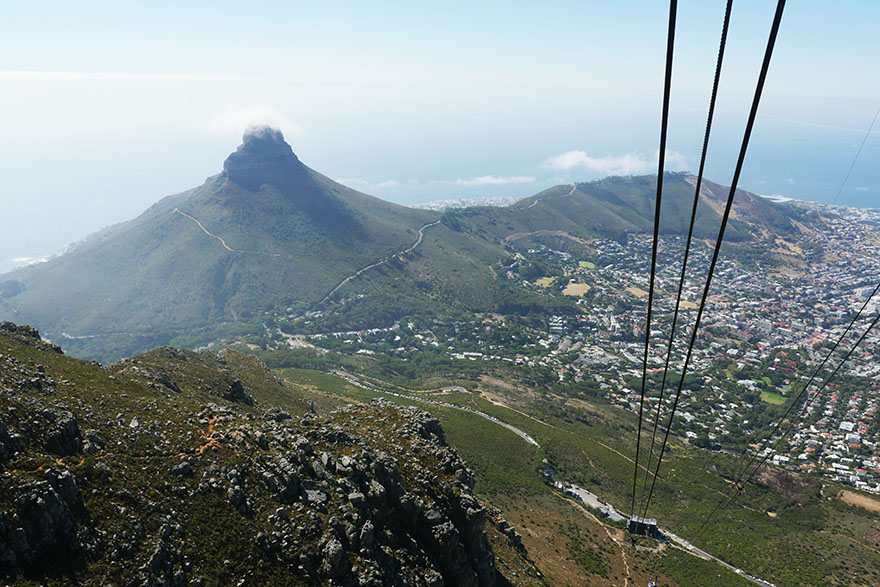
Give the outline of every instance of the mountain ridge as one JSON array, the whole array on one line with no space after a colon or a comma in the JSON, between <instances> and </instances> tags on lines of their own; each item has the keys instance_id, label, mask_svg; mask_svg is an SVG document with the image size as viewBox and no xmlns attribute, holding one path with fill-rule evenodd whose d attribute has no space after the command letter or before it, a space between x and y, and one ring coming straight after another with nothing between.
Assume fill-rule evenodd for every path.
<instances>
[{"instance_id":1,"label":"mountain ridge","mask_svg":"<svg viewBox=\"0 0 880 587\"><path fill-rule=\"evenodd\" d=\"M414 231L437 214L405 208L351 190L302 165L281 137L264 129L245 133L242 146L226 160L222 173L209 177L202 186L164 198L133 219L110 228L76 246L70 252L38 266L27 267L7 274L29 294L17 297L15 308L5 307L4 316L39 325L55 335L67 329L74 332L121 331L137 326L188 323L252 313L254 306L265 307L262 290L280 298L288 290L287 304L299 297L316 298L327 293L342 277L380 256L390 254L411 244ZM59 295L58 282L64 282L64 295ZM209 235L220 235L225 245ZM173 312L159 309L173 305Z\"/></svg>"},{"instance_id":2,"label":"mountain ridge","mask_svg":"<svg viewBox=\"0 0 880 587\"><path fill-rule=\"evenodd\" d=\"M474 207L438 212L409 208L352 190L303 165L278 130L259 126L245 131L241 145L225 159L221 172L208 178L202 186L163 198L135 218L98 232L57 258L0 277L0 318L34 325L71 350L90 345L86 357L112 360L176 340L178 345L205 344L228 334L261 332L274 317L334 309L352 328L392 321L408 312L495 311L516 307L498 300L522 297L515 284L500 277L524 245L541 240L543 232L563 233L584 243L596 238L619 238L650 231L655 176L612 177L592 182L556 186L506 207ZM792 207L777 204L739 190L726 240L747 243L760 233L800 234L805 218ZM663 235L684 233L693 195L692 175L670 172L664 185ZM696 230L697 238L714 240L720 202L727 189L706 180ZM511 241L511 235L534 235L524 241Z\"/></svg>"}]
</instances>

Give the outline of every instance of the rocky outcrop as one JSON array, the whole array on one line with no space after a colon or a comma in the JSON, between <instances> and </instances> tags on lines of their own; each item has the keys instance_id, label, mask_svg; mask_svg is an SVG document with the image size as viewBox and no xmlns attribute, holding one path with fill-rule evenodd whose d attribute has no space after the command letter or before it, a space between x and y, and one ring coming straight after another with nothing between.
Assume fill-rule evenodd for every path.
<instances>
[{"instance_id":1,"label":"rocky outcrop","mask_svg":"<svg viewBox=\"0 0 880 587\"><path fill-rule=\"evenodd\" d=\"M10 432L2 421L0 421L0 465L9 460L21 449L21 437L13 432Z\"/></svg>"},{"instance_id":2,"label":"rocky outcrop","mask_svg":"<svg viewBox=\"0 0 880 587\"><path fill-rule=\"evenodd\" d=\"M259 435L249 429L238 437L245 446L261 451L247 475L267 490L279 506L269 518L275 529L260 534L257 541L266 556L281 560L289 559L294 551L302 549L295 561L315 581L328 580L345 585L421 584L478 586L495 584L494 556L485 534L486 510L472 494L470 476L458 481L454 471L467 469L445 442L438 421L424 412L377 402L376 407L350 406L331 414L332 419L354 422L378 409L395 412L407 434L393 448L400 457L414 451L424 459L442 463L449 475L446 479L426 472L414 478L400 469L400 460L316 418L304 418L297 426L305 431L303 436L292 425L269 418L270 429ZM248 480L238 472L235 487L248 487ZM316 524L313 515L326 520L324 525ZM284 447L288 450L272 453L275 447ZM317 547L307 545L317 539Z\"/></svg>"},{"instance_id":3,"label":"rocky outcrop","mask_svg":"<svg viewBox=\"0 0 880 587\"><path fill-rule=\"evenodd\" d=\"M44 440L45 449L50 453L60 456L66 456L81 452L83 445L82 435L77 421L71 412L58 413L51 410L45 410L43 414L49 423Z\"/></svg>"},{"instance_id":4,"label":"rocky outcrop","mask_svg":"<svg viewBox=\"0 0 880 587\"><path fill-rule=\"evenodd\" d=\"M44 350L60 354L62 353L62 349L58 346L42 340L39 333L36 329L29 326L21 326L11 322L0 322L0 334L8 336L23 344L40 350Z\"/></svg>"},{"instance_id":5,"label":"rocky outcrop","mask_svg":"<svg viewBox=\"0 0 880 587\"><path fill-rule=\"evenodd\" d=\"M194 585L221 584L447 585L488 586L496 584L495 556L486 535L487 509L473 496L473 475L446 442L440 422L426 412L381 401L368 405L349 405L319 417L298 401L264 407L241 399L252 391L240 381L254 382L256 371L237 371L216 355L163 348L108 368L59 356L56 362L35 363L33 351L19 352L0 336L0 578L23 584L51 583L65 575L87 584ZM58 357L49 351L42 358Z\"/></svg>"},{"instance_id":6,"label":"rocky outcrop","mask_svg":"<svg viewBox=\"0 0 880 587\"><path fill-rule=\"evenodd\" d=\"M89 534L88 530L89 516L84 506L77 483L69 471L55 468L46 471L44 481L23 485L17 489L13 509L0 512L0 576L10 578L20 574L34 574L54 566L56 571L76 566L82 559L84 552L84 544Z\"/></svg>"},{"instance_id":7,"label":"rocky outcrop","mask_svg":"<svg viewBox=\"0 0 880 587\"><path fill-rule=\"evenodd\" d=\"M249 405L253 405L254 400L247 392L243 383L230 372L222 355L211 353L176 349L172 347L161 347L135 357L121 360L110 368L115 372L134 376L143 381L151 388L180 394L185 389L195 390L233 402Z\"/></svg>"},{"instance_id":8,"label":"rocky outcrop","mask_svg":"<svg viewBox=\"0 0 880 587\"><path fill-rule=\"evenodd\" d=\"M243 135L243 143L232 153L226 159L223 166L223 176L243 187L257 192L263 184L282 186L288 184L294 179L305 174L304 168L286 142L280 130L266 126L248 128Z\"/></svg>"}]
</instances>

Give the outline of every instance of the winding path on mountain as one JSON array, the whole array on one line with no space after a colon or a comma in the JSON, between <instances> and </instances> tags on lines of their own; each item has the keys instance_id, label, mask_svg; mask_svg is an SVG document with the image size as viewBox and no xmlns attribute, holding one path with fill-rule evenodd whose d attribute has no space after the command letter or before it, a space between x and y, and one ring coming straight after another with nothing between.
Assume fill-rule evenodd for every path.
<instances>
[{"instance_id":1,"label":"winding path on mountain","mask_svg":"<svg viewBox=\"0 0 880 587\"><path fill-rule=\"evenodd\" d=\"M246 253L266 255L276 257L281 257L283 254L264 251L241 249L234 249L229 246L223 238L207 230L203 224L196 218L175 208L172 212L179 214L191 220L207 235L218 240L225 249L231 252L238 253Z\"/></svg>"},{"instance_id":2,"label":"winding path on mountain","mask_svg":"<svg viewBox=\"0 0 880 587\"><path fill-rule=\"evenodd\" d=\"M179 210L178 208L174 208L173 212L177 213L193 221L205 234L218 240L222 245L225 249L231 252L238 252L227 244L223 238L219 236L212 233L205 228L199 220L192 216Z\"/></svg>"},{"instance_id":3,"label":"winding path on mountain","mask_svg":"<svg viewBox=\"0 0 880 587\"><path fill-rule=\"evenodd\" d=\"M467 407L408 394L394 392L372 385L345 371L339 370L333 370L329 372L343 379L355 386L370 391L425 404L433 405L446 408L454 409L477 415L509 430L521 438L530 445L540 448L540 446L534 438L522 430L518 428L484 412Z\"/></svg>"},{"instance_id":4,"label":"winding path on mountain","mask_svg":"<svg viewBox=\"0 0 880 587\"><path fill-rule=\"evenodd\" d=\"M566 194L541 198L537 198L533 203L528 206L524 208L517 208L522 211L527 210L536 206L539 202L554 198L567 197L572 196L576 189L576 184L572 184L570 192Z\"/></svg>"},{"instance_id":5,"label":"winding path on mountain","mask_svg":"<svg viewBox=\"0 0 880 587\"><path fill-rule=\"evenodd\" d=\"M345 278L332 289L319 301L317 305L322 304L344 285L366 272L389 262L395 258L399 258L415 250L422 242L425 230L442 222L439 219L433 222L425 224L418 229L418 235L416 240L412 245L405 249L362 268Z\"/></svg>"},{"instance_id":6,"label":"winding path on mountain","mask_svg":"<svg viewBox=\"0 0 880 587\"><path fill-rule=\"evenodd\" d=\"M425 230L440 223L440 219L422 225L417 232L417 237L413 244L393 254L387 256L360 269L343 279L330 290L316 305L320 305L327 301L333 294L346 284L370 270L388 263L396 258L399 259L415 250L423 241ZM211 232L196 218L182 211L178 208L174 208L173 212L185 217L193 222L208 236L218 240L227 251L235 253L251 253L264 254L272 256L282 256L279 254L260 251L234 249L228 245L226 241L218 235Z\"/></svg>"}]
</instances>

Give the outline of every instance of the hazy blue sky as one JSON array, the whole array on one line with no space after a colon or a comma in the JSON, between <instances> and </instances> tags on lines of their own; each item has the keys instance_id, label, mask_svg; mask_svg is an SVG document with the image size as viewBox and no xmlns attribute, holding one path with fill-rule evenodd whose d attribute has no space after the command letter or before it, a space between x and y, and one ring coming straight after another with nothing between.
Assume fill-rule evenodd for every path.
<instances>
[{"instance_id":1,"label":"hazy blue sky","mask_svg":"<svg viewBox=\"0 0 880 587\"><path fill-rule=\"evenodd\" d=\"M662 1L568 2L214 2L47 2L7 4L0 26L0 272L12 267L11 259L46 255L104 226L133 217L161 197L198 185L217 172L249 123L269 122L279 127L304 163L357 189L403 204L457 197L529 195L551 185L619 173L650 173L655 167L668 4ZM797 0L788 4L741 186L755 191L831 201L880 102L878 22L880 2ZM680 1L668 159L674 169L696 169L724 1L684 0ZM775 4L768 0L736 1L707 176L728 183ZM880 123L868 141L840 202L878 206Z\"/></svg>"}]
</instances>

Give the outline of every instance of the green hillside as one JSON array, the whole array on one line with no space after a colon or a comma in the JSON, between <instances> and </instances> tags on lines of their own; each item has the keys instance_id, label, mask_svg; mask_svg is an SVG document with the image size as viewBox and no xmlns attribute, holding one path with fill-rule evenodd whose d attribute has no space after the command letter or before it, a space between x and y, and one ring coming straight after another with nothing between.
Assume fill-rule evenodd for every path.
<instances>
[{"instance_id":1,"label":"green hillside","mask_svg":"<svg viewBox=\"0 0 880 587\"><path fill-rule=\"evenodd\" d=\"M613 177L593 182L557 186L507 207L474 207L440 213L398 206L344 187L302 164L277 130L263 128L246 133L242 145L224 161L223 171L197 188L161 200L137 218L97 233L54 260L10 273L0 280L0 318L34 325L72 354L107 362L167 343L192 348L245 335L259 335L278 326L289 332L312 329L343 330L390 326L396 320L410 314L444 315L476 311L519 313L573 311L574 299L552 298L521 288L522 280L542 277L546 268L525 263L517 252L541 245L590 259L590 243L597 238L622 239L652 230L655 176ZM738 194L726 241L740 245L743 258L768 258L752 244L780 237L795 241L816 219L741 190ZM686 233L695 178L681 172L666 174L661 225L664 236ZM705 181L696 233L699 239L714 239L727 189Z\"/></svg>"},{"instance_id":2,"label":"green hillside","mask_svg":"<svg viewBox=\"0 0 880 587\"><path fill-rule=\"evenodd\" d=\"M302 165L279 134L246 135L244 144L227 160L223 173L208 179L203 186L162 200L135 219L89 239L59 258L9 274L8 279L20 294L0 300L0 316L36 324L65 346L82 339L64 339L62 333L72 336L116 335L117 345L130 338L132 347L121 351L136 351L168 341L175 333L233 321L246 322L270 308L317 302L346 276L368 264L413 244L419 227L435 219L437 214L402 207L351 190Z\"/></svg>"},{"instance_id":3,"label":"green hillside","mask_svg":"<svg viewBox=\"0 0 880 587\"><path fill-rule=\"evenodd\" d=\"M653 230L656 175L612 177L593 182L553 187L510 206L493 208L479 207L450 212L448 221L460 225L464 230L495 241L510 241L544 231L561 232L584 239L600 237L617 238L622 234L649 233ZM746 191L738 189L725 239L728 243L754 240L770 228L780 236L790 236L801 231L795 221L801 218L801 213ZM661 213L661 235L686 235L693 201L696 177L686 173L667 173L665 177ZM718 228L729 188L704 180L695 227L695 237L701 239L717 238Z\"/></svg>"},{"instance_id":4,"label":"green hillside","mask_svg":"<svg viewBox=\"0 0 880 587\"><path fill-rule=\"evenodd\" d=\"M480 585L541 584L525 550L511 547L503 533L509 526L500 515L492 514L473 495L474 479L446 440L438 421L423 411L384 404L343 405L330 382L304 378L292 383L283 383L254 358L234 353L193 353L164 347L106 368L62 355L30 328L0 322L0 384L4 395L0 427L0 581L17 585L227 585L392 585L417 584Z\"/></svg>"}]
</instances>

